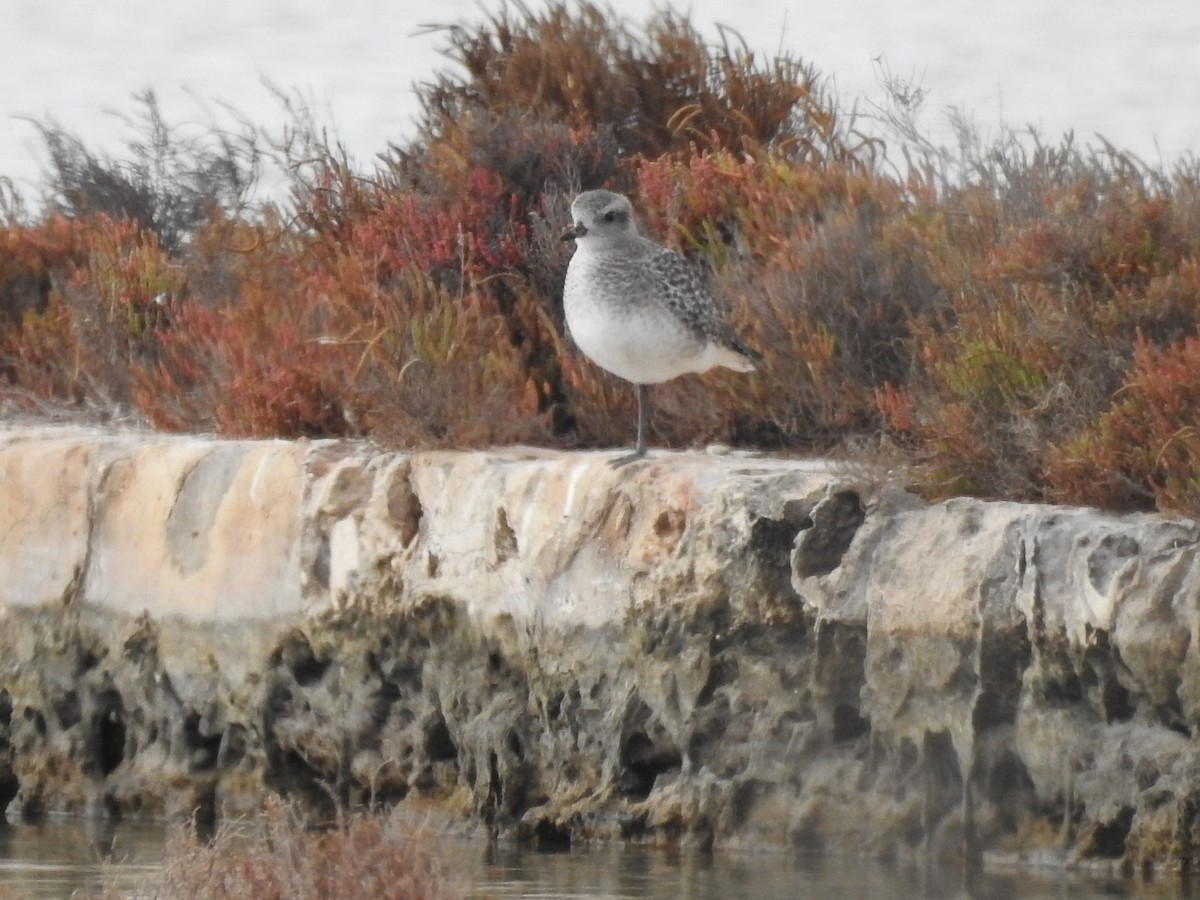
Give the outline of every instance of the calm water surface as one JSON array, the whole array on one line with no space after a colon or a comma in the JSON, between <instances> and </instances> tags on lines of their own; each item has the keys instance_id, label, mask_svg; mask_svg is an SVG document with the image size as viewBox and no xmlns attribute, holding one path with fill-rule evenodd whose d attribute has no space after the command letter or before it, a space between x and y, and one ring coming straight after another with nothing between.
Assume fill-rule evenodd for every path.
<instances>
[{"instance_id":1,"label":"calm water surface","mask_svg":"<svg viewBox=\"0 0 1200 900\"><path fill-rule=\"evenodd\" d=\"M59 898L88 897L96 894L107 884L132 892L139 881L160 868L163 852L165 832L158 825L123 825L118 828L94 823L54 821L36 825L0 825L0 897Z\"/></svg>"},{"instance_id":2,"label":"calm water surface","mask_svg":"<svg viewBox=\"0 0 1200 900\"><path fill-rule=\"evenodd\" d=\"M613 847L579 852L543 853L454 838L440 842L450 870L472 900L511 898L554 900L789 900L793 898L903 900L1070 900L1099 897L1138 900L1197 900L1200 892L1171 877L1149 884L1067 875L985 875L967 887L958 871L908 865L891 867L860 861L798 858L782 854L717 853L709 854ZM70 821L0 828L0 897L60 898L97 896L109 885L128 897L146 896L137 888L161 864L165 833L159 825L126 825L110 828Z\"/></svg>"}]
</instances>

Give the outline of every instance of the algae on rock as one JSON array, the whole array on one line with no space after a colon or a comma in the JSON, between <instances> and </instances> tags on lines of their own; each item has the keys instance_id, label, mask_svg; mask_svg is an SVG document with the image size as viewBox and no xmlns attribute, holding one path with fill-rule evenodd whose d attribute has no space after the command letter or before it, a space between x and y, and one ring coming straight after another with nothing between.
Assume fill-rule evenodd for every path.
<instances>
[{"instance_id":1,"label":"algae on rock","mask_svg":"<svg viewBox=\"0 0 1200 900\"><path fill-rule=\"evenodd\" d=\"M224 441L47 429L0 433L0 506L12 512L0 528L0 798L15 816L55 811L192 814L201 821L254 808L273 790L326 812L338 804L437 803L473 821L553 847L594 837L727 845L825 846L881 854L936 853L976 861L990 854L1185 866L1197 863L1200 529L1191 521L969 499L928 505L891 486L865 484L829 465L739 455L661 454L615 473L604 455L518 449L485 453L378 453L361 444Z\"/></svg>"}]
</instances>

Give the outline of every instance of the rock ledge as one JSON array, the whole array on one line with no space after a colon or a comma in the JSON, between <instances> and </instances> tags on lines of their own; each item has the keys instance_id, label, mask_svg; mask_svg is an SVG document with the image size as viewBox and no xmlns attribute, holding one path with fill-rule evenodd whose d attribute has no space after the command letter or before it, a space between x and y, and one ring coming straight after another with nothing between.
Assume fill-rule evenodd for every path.
<instances>
[{"instance_id":1,"label":"rock ledge","mask_svg":"<svg viewBox=\"0 0 1200 900\"><path fill-rule=\"evenodd\" d=\"M217 815L254 808L269 789L314 805L430 801L546 846L609 837L699 844L855 847L871 853L931 852L954 857L1192 867L1200 860L1200 527L1193 521L964 499L932 505L825 464L730 455L662 454L614 473L603 454L538 451L382 453L360 444L227 441L57 428L0 431L0 799L14 817L53 811Z\"/></svg>"}]
</instances>

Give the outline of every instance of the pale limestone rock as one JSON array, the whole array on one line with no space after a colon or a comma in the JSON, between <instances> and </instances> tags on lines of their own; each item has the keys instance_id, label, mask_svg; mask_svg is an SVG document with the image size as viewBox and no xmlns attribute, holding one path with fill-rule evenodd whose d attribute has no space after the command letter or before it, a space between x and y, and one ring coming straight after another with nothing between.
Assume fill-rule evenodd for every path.
<instances>
[{"instance_id":1,"label":"pale limestone rock","mask_svg":"<svg viewBox=\"0 0 1200 900\"><path fill-rule=\"evenodd\" d=\"M85 441L49 435L43 439L11 439L0 446L0 552L0 607L68 603L76 594L89 549L91 520L91 489L93 448Z\"/></svg>"},{"instance_id":2,"label":"pale limestone rock","mask_svg":"<svg viewBox=\"0 0 1200 900\"><path fill-rule=\"evenodd\" d=\"M230 441L48 429L0 432L0 612L0 794L26 815L49 809L208 811L251 809L266 788L315 804L423 796L542 842L610 836L704 843L833 845L877 852L1007 853L1174 864L1200 862L1200 663L1200 530L1194 521L966 499L931 505L833 465L739 454L662 454L615 472L604 455L515 448L487 453L383 453L361 444Z\"/></svg>"},{"instance_id":3,"label":"pale limestone rock","mask_svg":"<svg viewBox=\"0 0 1200 900\"><path fill-rule=\"evenodd\" d=\"M13 511L7 528L0 529L0 565L6 573L0 598L6 605L43 604L52 599L77 600L132 615L145 611L203 621L295 615L303 611L297 550L302 527L305 447L285 442L217 442L201 439L141 438L52 431L45 434L0 433L0 508Z\"/></svg>"}]
</instances>

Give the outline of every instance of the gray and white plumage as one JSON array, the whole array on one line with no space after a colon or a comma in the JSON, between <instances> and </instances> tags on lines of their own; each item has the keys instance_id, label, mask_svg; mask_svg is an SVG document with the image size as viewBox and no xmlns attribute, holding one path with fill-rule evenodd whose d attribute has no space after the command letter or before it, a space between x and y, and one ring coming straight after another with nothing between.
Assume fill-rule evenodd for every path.
<instances>
[{"instance_id":1,"label":"gray and white plumage","mask_svg":"<svg viewBox=\"0 0 1200 900\"><path fill-rule=\"evenodd\" d=\"M644 386L721 366L740 372L753 371L758 355L742 343L724 315L723 305L703 271L678 254L639 235L629 199L619 194L599 189L581 193L572 204L573 225L562 237L576 241L576 249L568 267L564 290L564 308L568 329L579 348L602 368L636 385L639 405L638 440L634 458L644 454Z\"/></svg>"}]
</instances>

